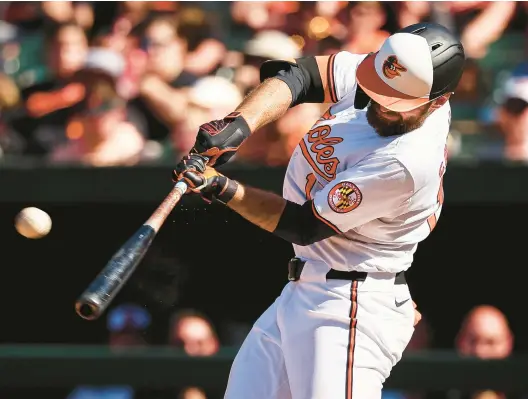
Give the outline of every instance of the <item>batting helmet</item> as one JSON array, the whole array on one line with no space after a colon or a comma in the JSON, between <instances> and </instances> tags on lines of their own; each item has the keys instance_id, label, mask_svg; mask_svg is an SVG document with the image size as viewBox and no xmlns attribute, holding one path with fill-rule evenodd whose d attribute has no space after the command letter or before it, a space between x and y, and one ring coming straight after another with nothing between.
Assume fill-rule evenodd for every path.
<instances>
[{"instance_id":1,"label":"batting helmet","mask_svg":"<svg viewBox=\"0 0 528 399\"><path fill-rule=\"evenodd\" d=\"M374 101L391 110L399 112L409 111L435 99L446 93L453 92L461 77L465 60L465 56L463 47L459 40L444 26L434 23L418 23L401 29L386 39L379 51L368 56L360 63L357 72L357 80L359 85Z\"/></svg>"}]
</instances>

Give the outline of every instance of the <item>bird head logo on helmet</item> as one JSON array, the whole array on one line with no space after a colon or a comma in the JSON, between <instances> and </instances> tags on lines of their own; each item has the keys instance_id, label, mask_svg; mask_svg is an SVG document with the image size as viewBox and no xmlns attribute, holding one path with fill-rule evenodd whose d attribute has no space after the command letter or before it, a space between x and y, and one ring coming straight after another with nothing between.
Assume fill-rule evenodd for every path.
<instances>
[{"instance_id":1,"label":"bird head logo on helmet","mask_svg":"<svg viewBox=\"0 0 528 399\"><path fill-rule=\"evenodd\" d=\"M385 77L389 79L393 79L396 77L401 76L401 72L405 72L408 70L404 66L399 63L398 59L395 55L391 55L384 61L383 66L383 73Z\"/></svg>"}]
</instances>

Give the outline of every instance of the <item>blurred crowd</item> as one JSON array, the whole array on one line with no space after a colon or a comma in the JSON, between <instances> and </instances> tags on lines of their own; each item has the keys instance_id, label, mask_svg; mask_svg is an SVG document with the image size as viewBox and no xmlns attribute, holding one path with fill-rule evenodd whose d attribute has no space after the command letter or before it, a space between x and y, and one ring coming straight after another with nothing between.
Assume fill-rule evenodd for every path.
<instances>
[{"instance_id":1,"label":"blurred crowd","mask_svg":"<svg viewBox=\"0 0 528 399\"><path fill-rule=\"evenodd\" d=\"M166 345L168 348L179 349L190 356L213 356L219 351L221 343L219 335L210 319L198 310L184 308L175 312L167 322L167 334L165 340L154 343ZM108 343L115 350L143 347L154 344L151 340L147 339L149 329L152 324L152 316L146 308L132 303L125 303L112 309L107 315ZM185 387L180 390L155 389L137 390L130 386L79 386L72 391L66 399L90 399L94 398L115 399L211 399L217 397L208 395L202 388L193 386Z\"/></svg>"},{"instance_id":2,"label":"blurred crowd","mask_svg":"<svg viewBox=\"0 0 528 399\"><path fill-rule=\"evenodd\" d=\"M230 113L259 82L259 66L264 60L292 58L308 55L327 55L343 50L359 53L376 51L387 36L401 27L424 20L440 22L458 33L469 57L466 70L452 102L453 117L450 156L521 160L528 160L528 67L526 63L527 8L525 3L468 1L460 2L343 2L339 1L289 2L72 2L66 1L0 3L0 160L35 159L60 164L81 164L93 166L121 166L176 161L191 148L199 125ZM326 107L319 104L305 104L290 110L284 117L254 134L241 148L237 160L276 166L285 165L293 149Z\"/></svg>"},{"instance_id":3,"label":"blurred crowd","mask_svg":"<svg viewBox=\"0 0 528 399\"><path fill-rule=\"evenodd\" d=\"M222 346L239 346L251 326L241 325L228 329L222 328L223 334L219 334L218 330L207 316L196 309L184 308L175 311L166 324L167 337L160 342L147 338L154 322L158 323L145 307L132 303L125 303L115 307L107 314L108 344L116 350L162 344L170 348L182 350L189 356L214 356ZM504 359L512 354L514 346L514 335L505 314L498 308L483 304L470 309L463 319L456 336L453 337L453 348L460 356L484 359ZM89 399L94 398L117 399L142 399L143 397L151 399L213 399L220 398L217 393L210 394L199 387L186 387L180 390L137 390L129 386L80 386L73 390L66 399ZM411 393L389 390L385 390L381 399L508 399L513 398L502 393L490 391L468 393L455 391L445 392ZM433 332L428 321L427 315L423 315L407 348L405 353L415 353L433 348L434 344Z\"/></svg>"},{"instance_id":4,"label":"blurred crowd","mask_svg":"<svg viewBox=\"0 0 528 399\"><path fill-rule=\"evenodd\" d=\"M259 82L259 67L265 60L295 58L306 55L327 55L343 50L359 53L375 52L391 33L402 27L424 20L439 22L458 33L469 57L464 75L452 100L453 116L449 155L455 157L528 161L528 8L524 2L497 1L427 2L345 2L339 1L289 2L149 2L23 1L0 3L0 160L36 159L56 164L79 164L91 166L127 166L176 161L191 149L198 125L228 115ZM181 309L168 321L166 341L153 343L146 338L153 319L146 307L124 303L108 313L109 346L116 348L165 344L195 356L213 356L222 345L239 345L250 326L235 326L225 338L205 315L194 309ZM241 148L236 157L238 161L277 166L287 165L291 152L327 107L320 104L305 104L289 110L282 118L256 132ZM514 338L505 315L497 308L483 305L469 311L452 343L460 355L500 359L511 355ZM142 395L129 386L103 387L78 386L67 398L139 399ZM425 314L406 351L422 351L432 346L431 330ZM179 392L147 393L146 398L211 399L200 387L189 387ZM424 399L424 395L387 390L382 399ZM475 399L505 399L503 393L483 392L466 396ZM463 399L465 393L449 392L449 399Z\"/></svg>"},{"instance_id":5,"label":"blurred crowd","mask_svg":"<svg viewBox=\"0 0 528 399\"><path fill-rule=\"evenodd\" d=\"M492 359L504 359L512 355L514 346L514 336L506 315L496 307L484 304L470 309L463 319L459 329L453 340L453 348L459 356L477 358L485 360ZM409 393L387 390L383 394L382 399L526 399L527 395L520 397L489 390L477 392L461 392L453 390L447 392L429 393ZM427 318L423 318L421 322L416 326L415 332L407 348L405 353L422 351L432 348L433 340L433 332L428 323Z\"/></svg>"}]
</instances>

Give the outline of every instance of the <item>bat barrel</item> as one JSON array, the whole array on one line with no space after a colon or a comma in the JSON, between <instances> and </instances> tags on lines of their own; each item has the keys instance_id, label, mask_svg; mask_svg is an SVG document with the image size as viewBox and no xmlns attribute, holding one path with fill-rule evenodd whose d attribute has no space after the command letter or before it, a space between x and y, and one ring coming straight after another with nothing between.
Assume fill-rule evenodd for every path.
<instances>
[{"instance_id":1,"label":"bat barrel","mask_svg":"<svg viewBox=\"0 0 528 399\"><path fill-rule=\"evenodd\" d=\"M180 180L174 187L157 209L145 223L114 255L104 268L79 298L75 305L76 313L81 317L87 320L95 320L102 314L116 296L140 263L165 220L187 190L187 185Z\"/></svg>"},{"instance_id":2,"label":"bat barrel","mask_svg":"<svg viewBox=\"0 0 528 399\"><path fill-rule=\"evenodd\" d=\"M136 234L129 239L111 259L104 268L79 298L75 306L77 314L81 317L88 320L95 320L102 314L124 285L141 261L156 235L156 231L150 226L145 224L138 230Z\"/></svg>"}]
</instances>

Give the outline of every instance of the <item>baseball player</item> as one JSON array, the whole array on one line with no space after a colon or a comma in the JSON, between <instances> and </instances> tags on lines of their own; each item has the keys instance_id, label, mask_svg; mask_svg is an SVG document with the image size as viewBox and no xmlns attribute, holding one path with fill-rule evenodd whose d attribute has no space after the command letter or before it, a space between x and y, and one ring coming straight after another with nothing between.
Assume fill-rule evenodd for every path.
<instances>
[{"instance_id":1,"label":"baseball player","mask_svg":"<svg viewBox=\"0 0 528 399\"><path fill-rule=\"evenodd\" d=\"M462 74L465 57L462 45L445 27L436 24L422 23L404 28L388 38L377 53L359 55L343 51L331 56L307 57L286 61L267 61L261 67L261 84L225 119L200 126L194 150L175 167L174 179L185 179L191 190L209 201L219 201L256 225L292 243L297 256L288 263L288 283L281 294L256 322L234 360L225 395L226 399L373 399L381 397L382 385L400 358L414 331L414 307L403 272L410 267L418 243L426 238L436 225L443 203L442 179L446 168L446 144L450 122L449 100ZM284 181L283 197L236 182L212 169L233 156L244 139L261 126L278 118L291 107L308 102L332 104L300 142L291 157Z\"/></svg>"}]
</instances>

